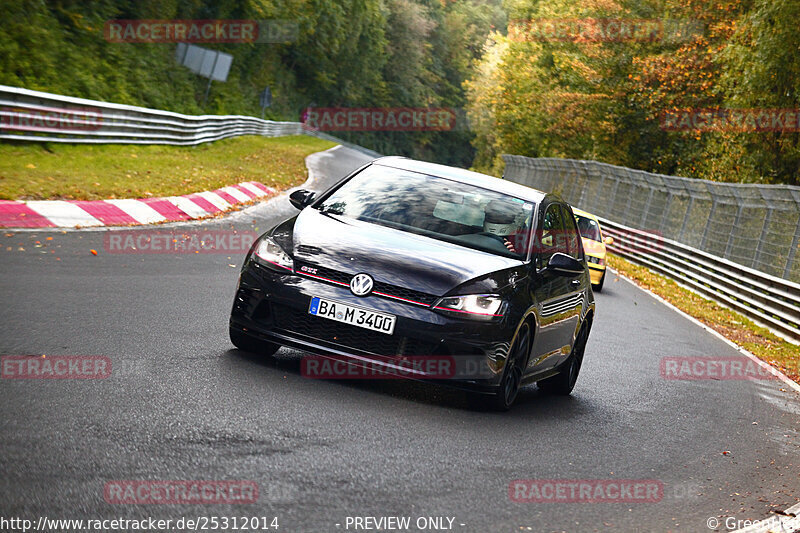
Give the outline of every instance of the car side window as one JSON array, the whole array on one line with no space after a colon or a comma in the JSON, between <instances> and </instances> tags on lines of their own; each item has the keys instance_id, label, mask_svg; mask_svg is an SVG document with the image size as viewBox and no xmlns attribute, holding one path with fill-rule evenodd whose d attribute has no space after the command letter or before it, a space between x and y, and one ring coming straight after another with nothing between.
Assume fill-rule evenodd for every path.
<instances>
[{"instance_id":1,"label":"car side window","mask_svg":"<svg viewBox=\"0 0 800 533\"><path fill-rule=\"evenodd\" d=\"M562 215L564 222L564 235L568 250L568 254L574 258L580 260L583 258L583 247L579 232L573 214L564 206L562 206Z\"/></svg>"},{"instance_id":2,"label":"car side window","mask_svg":"<svg viewBox=\"0 0 800 533\"><path fill-rule=\"evenodd\" d=\"M540 266L546 265L552 255L557 252L561 252L566 253L566 247L563 238L564 236L562 215L558 204L553 203L548 206L543 217L541 230L539 238Z\"/></svg>"}]
</instances>

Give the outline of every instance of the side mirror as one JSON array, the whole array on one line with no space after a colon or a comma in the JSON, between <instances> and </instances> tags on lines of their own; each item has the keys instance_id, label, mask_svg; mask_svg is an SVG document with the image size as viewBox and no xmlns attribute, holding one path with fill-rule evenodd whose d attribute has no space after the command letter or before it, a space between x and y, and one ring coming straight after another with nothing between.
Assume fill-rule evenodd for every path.
<instances>
[{"instance_id":1,"label":"side mirror","mask_svg":"<svg viewBox=\"0 0 800 533\"><path fill-rule=\"evenodd\" d=\"M614 240L612 237L608 236L603 239L603 243L606 245L613 245L614 241Z\"/></svg>"},{"instance_id":2,"label":"side mirror","mask_svg":"<svg viewBox=\"0 0 800 533\"><path fill-rule=\"evenodd\" d=\"M568 255L559 252L552 255L545 269L550 270L559 275L573 277L583 273L584 271L584 267L582 263L576 259Z\"/></svg>"},{"instance_id":3,"label":"side mirror","mask_svg":"<svg viewBox=\"0 0 800 533\"><path fill-rule=\"evenodd\" d=\"M289 197L290 203L296 208L300 210L309 205L313 200L315 196L314 192L303 189L299 189L291 193Z\"/></svg>"}]
</instances>

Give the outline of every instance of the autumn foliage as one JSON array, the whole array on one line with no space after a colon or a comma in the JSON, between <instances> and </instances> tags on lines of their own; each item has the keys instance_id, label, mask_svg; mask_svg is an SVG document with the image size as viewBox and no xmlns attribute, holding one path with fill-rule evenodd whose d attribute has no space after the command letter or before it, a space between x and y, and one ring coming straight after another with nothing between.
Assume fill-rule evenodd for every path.
<instances>
[{"instance_id":1,"label":"autumn foliage","mask_svg":"<svg viewBox=\"0 0 800 533\"><path fill-rule=\"evenodd\" d=\"M654 0L645 1L597 0L582 2L521 0L509 3L509 19L515 25L508 34L491 34L485 53L472 78L465 83L469 100L469 114L476 132L477 168L500 172L502 152L531 156L591 159L662 173L737 182L800 183L800 134L790 128L780 131L751 131L662 128L659 118L666 112L701 109L796 109L800 108L800 33L793 27L800 18L800 3L792 0ZM531 19L539 29L543 20L578 20L600 21L607 26L609 20L641 24L651 20L657 38L597 38L549 39L520 37L526 26L518 21Z\"/></svg>"}]
</instances>

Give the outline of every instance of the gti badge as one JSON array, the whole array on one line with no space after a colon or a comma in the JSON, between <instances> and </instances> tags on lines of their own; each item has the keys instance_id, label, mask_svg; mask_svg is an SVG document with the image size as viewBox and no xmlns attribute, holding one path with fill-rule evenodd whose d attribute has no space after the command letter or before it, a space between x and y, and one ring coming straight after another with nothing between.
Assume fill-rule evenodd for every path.
<instances>
[{"instance_id":1,"label":"gti badge","mask_svg":"<svg viewBox=\"0 0 800 533\"><path fill-rule=\"evenodd\" d=\"M350 287L352 293L357 296L366 296L373 290L373 279L367 274L360 273L351 278Z\"/></svg>"}]
</instances>

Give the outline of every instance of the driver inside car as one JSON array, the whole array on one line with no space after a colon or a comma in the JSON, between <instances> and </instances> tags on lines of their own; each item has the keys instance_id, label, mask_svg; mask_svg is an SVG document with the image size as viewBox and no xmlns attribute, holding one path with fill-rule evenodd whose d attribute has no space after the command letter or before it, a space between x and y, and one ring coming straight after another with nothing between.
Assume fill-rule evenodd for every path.
<instances>
[{"instance_id":1,"label":"driver inside car","mask_svg":"<svg viewBox=\"0 0 800 533\"><path fill-rule=\"evenodd\" d=\"M525 236L520 233L520 225L517 218L523 214L521 210L507 203L496 200L491 200L485 205L484 212L483 234L491 236L501 241L508 250L513 253L525 253L522 249L525 244L519 239Z\"/></svg>"}]
</instances>

